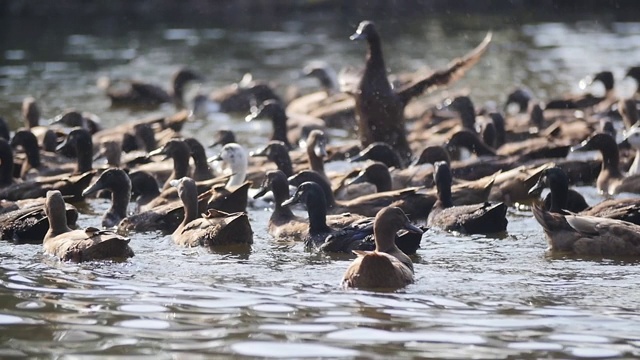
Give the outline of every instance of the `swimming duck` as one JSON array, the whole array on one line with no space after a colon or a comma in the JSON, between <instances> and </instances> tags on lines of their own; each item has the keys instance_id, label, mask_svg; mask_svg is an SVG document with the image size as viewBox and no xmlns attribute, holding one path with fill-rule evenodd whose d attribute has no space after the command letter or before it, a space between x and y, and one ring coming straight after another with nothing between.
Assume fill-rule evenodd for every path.
<instances>
[{"instance_id":1,"label":"swimming duck","mask_svg":"<svg viewBox=\"0 0 640 360\"><path fill-rule=\"evenodd\" d=\"M65 164L57 162L56 167L49 166L42 161L37 139L35 135L29 130L23 129L15 132L10 144L13 149L19 146L22 147L26 156L26 161L23 161L20 173L20 178L24 179L36 177L34 176L28 176L29 172L31 171L41 176L54 175L71 172L74 165L69 163Z\"/></svg>"},{"instance_id":2,"label":"swimming duck","mask_svg":"<svg viewBox=\"0 0 640 360\"><path fill-rule=\"evenodd\" d=\"M337 75L333 68L326 63L313 62L304 67L303 72L304 76L317 78L322 86L322 90L298 97L290 101L286 109L287 113L294 113L304 114L324 120L327 125L331 127L345 128L355 124L355 103L353 97L339 91L339 87Z\"/></svg>"},{"instance_id":3,"label":"swimming duck","mask_svg":"<svg viewBox=\"0 0 640 360\"><path fill-rule=\"evenodd\" d=\"M373 22L369 21L362 21L359 25L356 33L351 36L352 40L365 39L368 44L368 50L366 63L364 71L360 79L355 78L350 80L345 75L341 80L344 85L342 89L354 96L360 143L363 148L374 142L379 141L385 142L393 146L403 159L410 159L411 153L407 140L404 119L404 108L412 98L436 87L449 84L458 79L477 62L486 50L491 39L491 34L487 35L481 44L462 58L456 59L445 69L436 72L427 77L423 78L404 88L397 91L393 89L387 77L380 38Z\"/></svg>"},{"instance_id":4,"label":"swimming duck","mask_svg":"<svg viewBox=\"0 0 640 360\"><path fill-rule=\"evenodd\" d=\"M290 240L301 241L309 235L309 220L295 216L288 206L282 205L285 201L289 199L289 187L286 176L281 170L273 170L267 172L266 176L258 192L254 195L254 199L262 197L270 190L273 192L274 200L274 210L268 222L268 233L278 240ZM328 225L332 228L342 228L364 217L348 213L335 215L327 215L325 218ZM319 203L314 206L320 206Z\"/></svg>"},{"instance_id":5,"label":"swimming duck","mask_svg":"<svg viewBox=\"0 0 640 360\"><path fill-rule=\"evenodd\" d=\"M355 250L372 250L371 236L373 233L372 218L356 218L346 226L342 227L335 224L327 225L326 213L327 209L322 188L315 182L306 182L298 186L293 196L283 202L281 206L287 206L298 203L304 203L309 214L308 229L303 239L306 247L317 247L326 252L345 252L349 253ZM415 254L422 237L410 237L413 239L406 242L393 236L400 246L407 249L408 253Z\"/></svg>"},{"instance_id":6,"label":"swimming duck","mask_svg":"<svg viewBox=\"0 0 640 360\"><path fill-rule=\"evenodd\" d=\"M300 114L287 114L284 107L280 102L273 100L267 100L258 106L251 109L251 113L244 120L251 121L255 119L268 118L272 121L273 129L273 133L270 140L276 140L284 142L290 150L306 139L311 130L318 129L322 130L326 127L323 120Z\"/></svg>"},{"instance_id":7,"label":"swimming duck","mask_svg":"<svg viewBox=\"0 0 640 360\"><path fill-rule=\"evenodd\" d=\"M49 229L49 222L45 212L44 204L45 198L39 198L37 199L31 199L25 204L16 204L15 210L10 211L0 214L0 239L12 241L17 244L28 243L42 243L46 233ZM78 211L73 205L65 203L66 219L68 227L75 228L78 217ZM25 199L20 202L24 203Z\"/></svg>"},{"instance_id":8,"label":"swimming duck","mask_svg":"<svg viewBox=\"0 0 640 360\"><path fill-rule=\"evenodd\" d=\"M171 185L178 188L178 193L184 205L185 212L183 221L173 233L172 238L176 244L186 246L203 246L212 247L230 245L251 245L253 242L253 232L251 228L247 214L243 212L231 213L226 213L216 210L210 210L202 217L198 217L197 190L194 180L186 177L181 179L171 181Z\"/></svg>"},{"instance_id":9,"label":"swimming duck","mask_svg":"<svg viewBox=\"0 0 640 360\"><path fill-rule=\"evenodd\" d=\"M592 216L578 215L564 215L546 211L539 205L534 205L533 213L537 221L543 228L548 245L547 250L553 252L592 256L608 256L634 257L640 255L640 226L629 222L618 220Z\"/></svg>"},{"instance_id":10,"label":"swimming duck","mask_svg":"<svg viewBox=\"0 0 640 360\"><path fill-rule=\"evenodd\" d=\"M160 194L160 192L157 181L150 173L143 171L135 171L128 174L131 184L131 200L135 200L139 208L148 204Z\"/></svg>"},{"instance_id":11,"label":"swimming duck","mask_svg":"<svg viewBox=\"0 0 640 360\"><path fill-rule=\"evenodd\" d=\"M113 258L125 259L134 256L134 252L128 245L130 240L112 232L93 228L88 228L84 230L71 230L67 225L65 205L62 195L59 191L48 191L46 196L45 211L49 221L49 229L44 237L43 244L45 253L56 256L62 260L69 260L77 262Z\"/></svg>"},{"instance_id":12,"label":"swimming duck","mask_svg":"<svg viewBox=\"0 0 640 360\"><path fill-rule=\"evenodd\" d=\"M75 200L82 198L81 192L90 182L96 171L90 171L77 175L69 175L65 174L55 176L43 177L28 181L16 183L13 178L13 159L11 145L5 140L0 137L0 199L12 201L35 198L44 197L48 190L59 190L65 195L71 196Z\"/></svg>"},{"instance_id":13,"label":"swimming duck","mask_svg":"<svg viewBox=\"0 0 640 360\"><path fill-rule=\"evenodd\" d=\"M104 214L102 221L102 226L106 228L110 228L118 225L127 215L127 208L130 200L132 187L130 178L124 170L113 168L103 172L93 184L82 192L84 197L104 189L110 190L111 196L111 206L108 211Z\"/></svg>"},{"instance_id":14,"label":"swimming duck","mask_svg":"<svg viewBox=\"0 0 640 360\"><path fill-rule=\"evenodd\" d=\"M578 96L566 96L560 99L553 99L547 102L545 109L583 109L597 105L608 99L612 98L614 94L614 77L612 72L608 71L603 71L594 75L593 79L588 79L588 83L592 83L598 81L604 85L605 91L605 96L596 96L590 93L586 93Z\"/></svg>"},{"instance_id":15,"label":"swimming duck","mask_svg":"<svg viewBox=\"0 0 640 360\"><path fill-rule=\"evenodd\" d=\"M283 141L271 141L263 148L251 153L251 157L266 157L267 160L275 163L278 169L284 173L288 177L293 175L293 167L291 159L289 155L289 151L284 142Z\"/></svg>"},{"instance_id":16,"label":"swimming duck","mask_svg":"<svg viewBox=\"0 0 640 360\"><path fill-rule=\"evenodd\" d=\"M602 156L602 164L600 173L596 181L598 191L602 193L611 195L623 192L640 193L640 186L639 175L624 176L620 170L619 163L620 159L619 152L616 141L608 134L602 133L598 133L583 142L579 145L572 148L572 151L582 151L599 150Z\"/></svg>"},{"instance_id":17,"label":"swimming duck","mask_svg":"<svg viewBox=\"0 0 640 360\"><path fill-rule=\"evenodd\" d=\"M640 174L640 127L634 126L628 130L624 132L624 139L632 148L636 150L635 156L634 160L627 173L627 176Z\"/></svg>"},{"instance_id":18,"label":"swimming duck","mask_svg":"<svg viewBox=\"0 0 640 360\"><path fill-rule=\"evenodd\" d=\"M350 265L342 278L342 286L346 288L376 289L395 289L403 287L413 282L413 275L414 271L411 259L396 246L394 239L397 231L403 229L421 234L422 230L412 225L402 210L396 207L387 207L380 210L376 215L374 225L375 251L353 251L358 256Z\"/></svg>"},{"instance_id":19,"label":"swimming duck","mask_svg":"<svg viewBox=\"0 0 640 360\"><path fill-rule=\"evenodd\" d=\"M447 231L455 231L468 234L487 234L498 233L506 231L507 223L506 214L507 208L504 203L497 203L493 204L489 203L461 206L454 206L451 194L452 177L448 163L444 162L439 162L434 165L436 169L434 176L437 189L438 199L428 216L427 225L431 227L437 227Z\"/></svg>"},{"instance_id":20,"label":"swimming duck","mask_svg":"<svg viewBox=\"0 0 640 360\"><path fill-rule=\"evenodd\" d=\"M184 91L187 84L193 81L201 81L202 77L194 71L190 69L182 68L175 73L172 78L172 90L168 92L159 86L134 80L128 82L130 86L126 89L122 90L111 88L108 80L100 86L107 90L107 94L111 100L112 106L145 107L156 107L164 103L169 103L173 102L177 107L184 107Z\"/></svg>"},{"instance_id":21,"label":"swimming duck","mask_svg":"<svg viewBox=\"0 0 640 360\"><path fill-rule=\"evenodd\" d=\"M205 150L203 146L197 139L193 138L187 138L183 140L188 146L190 150L190 154L194 161L194 168L193 172L192 177L195 181L201 181L211 179L214 177L213 171L209 165L207 159Z\"/></svg>"},{"instance_id":22,"label":"swimming duck","mask_svg":"<svg viewBox=\"0 0 640 360\"><path fill-rule=\"evenodd\" d=\"M164 160L171 158L173 161L173 171L166 180L162 189L165 190L170 188L170 181L176 179L188 176L189 174L189 164L190 150L188 145L183 140L177 139L173 139L165 144L165 145L155 150L148 154L149 157L160 155L164 155ZM147 172L150 169L144 168Z\"/></svg>"},{"instance_id":23,"label":"swimming duck","mask_svg":"<svg viewBox=\"0 0 640 360\"><path fill-rule=\"evenodd\" d=\"M550 193L544 198L544 206L546 210L553 212L565 214L565 210L575 213L581 212L589 207L583 196L575 190L569 189L569 179L563 170L558 167L551 167L543 170L534 186L529 191L530 194L540 194L544 188L550 188Z\"/></svg>"}]
</instances>

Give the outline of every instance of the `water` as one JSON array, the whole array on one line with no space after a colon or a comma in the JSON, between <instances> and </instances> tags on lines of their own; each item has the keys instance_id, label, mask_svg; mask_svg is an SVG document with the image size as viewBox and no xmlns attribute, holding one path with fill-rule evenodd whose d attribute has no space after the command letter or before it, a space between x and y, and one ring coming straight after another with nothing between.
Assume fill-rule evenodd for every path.
<instances>
[{"instance_id":1,"label":"water","mask_svg":"<svg viewBox=\"0 0 640 360\"><path fill-rule=\"evenodd\" d=\"M168 236L132 234L131 245L137 255L127 262L63 263L42 254L41 246L0 243L0 357L25 356L40 357L137 356L153 358L197 357L364 357L381 358L419 356L425 358L627 358L640 356L640 314L638 310L640 275L634 262L548 256L542 231L529 212L509 211L509 236L503 239L452 235L429 229L415 258L416 283L392 294L341 290L337 284L351 259L306 252L300 244L276 244L264 230L270 211L253 209L249 212L255 234L252 252L239 255L176 247ZM361 64L365 45L347 41L359 19L326 20L326 14L311 14L303 19L286 19L277 24L191 28L186 24L157 24L140 28L129 22L110 27L108 22L53 22L38 26L8 22L0 48L0 112L17 127L21 99L28 94L38 97L46 118L70 107L96 112L107 126L140 117L147 113L109 109L109 102L94 85L98 75L165 80L182 63L204 72L207 82L198 89L203 92L238 80L248 71L281 84L298 83L310 89L314 83L296 80L299 69L308 60L322 58L337 66ZM510 88L524 84L540 97L578 90L578 79L602 69L612 69L618 80L640 57L640 48L635 46L640 23L590 22L497 22L495 17L442 16L425 19L379 21L388 65L392 70L415 70L427 65L437 68L476 45L490 27L495 33L491 51L454 89L469 88L475 102L502 101ZM189 122L185 131L208 144L212 130L233 125L245 146L256 148L270 131L266 123L243 123L241 117L218 117L210 121ZM78 221L83 226L99 226L99 215L109 206L102 200L91 200ZM591 204L601 201L592 187L579 188ZM171 106L158 111L171 113Z\"/></svg>"}]
</instances>

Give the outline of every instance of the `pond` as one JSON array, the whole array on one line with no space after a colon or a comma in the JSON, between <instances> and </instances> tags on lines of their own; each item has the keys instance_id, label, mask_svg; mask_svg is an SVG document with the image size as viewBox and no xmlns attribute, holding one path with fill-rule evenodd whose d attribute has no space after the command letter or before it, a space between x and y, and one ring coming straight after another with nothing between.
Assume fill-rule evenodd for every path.
<instances>
[{"instance_id":1,"label":"pond","mask_svg":"<svg viewBox=\"0 0 640 360\"><path fill-rule=\"evenodd\" d=\"M269 209L248 209L255 236L250 254L212 253L204 249L176 247L169 237L156 234L131 234L131 245L137 255L126 262L63 263L43 254L41 246L0 242L0 357L27 356L31 357L146 356L155 358L194 357L292 357L389 358L394 357L449 358L614 358L640 356L640 273L635 262L548 256L542 230L528 211L509 210L508 237L497 239L478 236L461 236L428 229L415 259L416 283L394 293L341 290L338 282L351 259L308 252L301 245L275 243L266 232ZM316 83L298 78L301 67L310 60L322 58L337 68L348 65L362 66L365 46L348 40L360 19L328 12L289 16L278 23L256 21L249 26L157 23L140 26L127 22L82 20L22 23L19 18L4 24L0 54L0 113L16 128L20 120L20 103L27 94L37 97L46 118L72 107L97 113L106 127L146 116L145 112L111 109L107 97L95 86L98 76L133 77L164 83L181 64L205 73L206 82L189 93L205 92L239 80L247 72L282 85L297 84L310 90ZM502 103L511 89L524 84L541 98L577 91L580 78L608 68L621 80L628 67L638 65L640 22L616 22L607 17L587 21L553 22L533 19L501 21L499 16L440 15L434 17L378 20L388 67L393 71L417 70L426 66L438 69L476 45L489 29L495 33L490 51L451 91L467 89L477 105L489 101ZM215 129L234 127L242 144L251 150L263 144L271 129L267 122L245 123L239 114L189 122L184 131L208 144ZM100 214L109 206L106 200L91 200L81 209L80 226L100 226ZM601 200L592 186L579 188L591 205ZM172 113L169 106L158 112Z\"/></svg>"}]
</instances>

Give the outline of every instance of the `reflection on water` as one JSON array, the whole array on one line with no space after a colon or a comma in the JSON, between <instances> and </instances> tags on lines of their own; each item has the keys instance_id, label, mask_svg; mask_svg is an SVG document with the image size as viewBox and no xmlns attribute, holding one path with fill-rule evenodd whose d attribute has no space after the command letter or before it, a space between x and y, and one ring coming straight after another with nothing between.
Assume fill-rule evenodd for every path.
<instances>
[{"instance_id":1,"label":"reflection on water","mask_svg":"<svg viewBox=\"0 0 640 360\"><path fill-rule=\"evenodd\" d=\"M636 263L593 259L556 258L547 256L542 232L529 213L510 211L509 235L502 239L449 235L429 229L415 260L417 282L396 294L338 290L338 282L350 259L307 253L300 245L275 244L264 231L269 211L250 211L256 241L249 255L218 254L199 249L177 248L166 235L134 234L131 245L137 256L126 263L66 264L42 255L40 246L0 243L0 356L115 355L238 355L268 357L382 357L419 356L427 358L598 358L639 356L638 345L640 282ZM101 75L155 79L166 83L178 64L186 64L205 73L208 81L197 90L203 92L239 80L246 71L282 85L297 82L299 68L308 60L322 58L337 67L362 64L364 45L347 41L358 20L327 21L326 17L315 15L303 20L289 19L277 24L255 24L253 30L215 27L193 29L186 26L115 27L83 23L23 27L17 22L8 23L0 48L0 113L17 126L21 99L29 93L39 98L46 118L72 107L97 113L107 126L147 114L112 109L94 81ZM499 26L492 18L453 19L436 17L423 20L379 21L389 68L398 71L440 66L474 46L490 27L495 32L493 49L455 89L469 88L474 101L502 101L510 88L524 84L540 97L578 90L578 80L601 69L612 69L617 79L640 58L637 42L640 23L534 23ZM224 117L189 123L186 130L208 144L213 130L234 125L242 142L252 148L262 144L271 127L262 122L243 123L241 117ZM94 214L104 212L108 203L95 199L78 220L84 226L98 226L100 220ZM590 203L600 201L592 187L583 189ZM312 82L298 81L303 87L315 86Z\"/></svg>"}]
</instances>

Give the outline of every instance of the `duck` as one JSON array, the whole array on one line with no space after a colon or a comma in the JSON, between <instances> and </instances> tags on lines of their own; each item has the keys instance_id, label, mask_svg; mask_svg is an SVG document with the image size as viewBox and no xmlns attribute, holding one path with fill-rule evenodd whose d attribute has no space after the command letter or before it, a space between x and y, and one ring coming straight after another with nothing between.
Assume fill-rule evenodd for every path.
<instances>
[{"instance_id":1,"label":"duck","mask_svg":"<svg viewBox=\"0 0 640 360\"><path fill-rule=\"evenodd\" d=\"M315 129L309 133L307 138L306 151L310 169L325 177L329 181L324 168L324 158L327 157L327 153L326 148L327 138L323 130Z\"/></svg>"},{"instance_id":2,"label":"duck","mask_svg":"<svg viewBox=\"0 0 640 360\"><path fill-rule=\"evenodd\" d=\"M329 227L326 217L327 209L322 188L316 183L310 181L301 184L290 198L284 201L280 206L287 206L298 203L304 203L308 213L308 230L303 238L306 248L318 248L325 252L343 252L350 253L354 250L373 250L373 243L370 238L373 233L372 218L360 218L343 227L334 225ZM408 253L415 254L421 240L421 236L415 237L405 236L412 239L405 243L405 239L395 239Z\"/></svg>"},{"instance_id":3,"label":"duck","mask_svg":"<svg viewBox=\"0 0 640 360\"><path fill-rule=\"evenodd\" d=\"M73 202L82 199L81 192L90 182L95 173L94 170L75 175L65 174L61 175L37 178L33 180L21 182L14 181L13 174L13 160L12 149L9 143L0 137L0 199L14 201L44 197L49 190L58 190L70 197Z\"/></svg>"},{"instance_id":4,"label":"duck","mask_svg":"<svg viewBox=\"0 0 640 360\"><path fill-rule=\"evenodd\" d=\"M213 148L217 146L223 146L229 143L237 143L235 133L231 130L226 129L222 129L217 131L214 133L214 140L210 145L209 143L209 148Z\"/></svg>"},{"instance_id":5,"label":"duck","mask_svg":"<svg viewBox=\"0 0 640 360\"><path fill-rule=\"evenodd\" d=\"M273 133L270 140L276 140L284 142L290 150L300 145L307 137L310 132L315 129L324 130L326 126L323 120L302 114L287 114L285 108L279 101L273 100L266 100L258 106L251 109L251 113L244 118L248 122L255 119L268 118L272 121L273 129Z\"/></svg>"},{"instance_id":6,"label":"duck","mask_svg":"<svg viewBox=\"0 0 640 360\"><path fill-rule=\"evenodd\" d=\"M80 128L74 128L68 135L64 141L56 147L56 152L71 153L76 159L76 165L72 172L74 174L80 174L92 171L93 169L93 148L92 137L86 129Z\"/></svg>"},{"instance_id":7,"label":"duck","mask_svg":"<svg viewBox=\"0 0 640 360\"><path fill-rule=\"evenodd\" d=\"M267 172L265 177L258 191L253 197L257 199L263 196L271 189L274 201L274 210L269 220L267 229L270 235L277 240L286 241L302 241L309 233L309 221L293 214L290 207L282 204L289 199L289 187L286 176L281 170L272 170ZM325 215L326 223L333 228L343 228L365 217L354 214L346 213L333 215Z\"/></svg>"},{"instance_id":8,"label":"duck","mask_svg":"<svg viewBox=\"0 0 640 360\"><path fill-rule=\"evenodd\" d=\"M342 279L342 287L347 288L370 289L398 289L413 283L414 270L412 260L396 246L394 239L397 231L403 229L421 234L422 230L412 225L407 217L401 209L396 207L385 207L376 214L374 226L375 251L353 251L358 256L348 267Z\"/></svg>"},{"instance_id":9,"label":"duck","mask_svg":"<svg viewBox=\"0 0 640 360\"><path fill-rule=\"evenodd\" d=\"M368 50L364 72L361 77L351 76L351 80L345 72L340 80L344 91L354 96L356 117L358 124L358 134L362 149L374 142L381 141L392 145L402 158L408 160L411 156L411 150L407 141L404 117L404 108L412 98L436 87L447 85L458 79L469 69L477 63L486 50L491 39L490 32L476 48L463 57L452 61L448 67L416 81L410 85L398 90L393 89L387 77L380 36L373 22L369 21L361 21L355 33L351 36L351 40L366 40L368 44Z\"/></svg>"},{"instance_id":10,"label":"duck","mask_svg":"<svg viewBox=\"0 0 640 360\"><path fill-rule=\"evenodd\" d=\"M605 89L605 96L596 96L590 93L587 93L575 96L566 96L562 98L549 100L545 105L545 109L583 109L597 105L608 99L612 99L614 95L614 77L612 71L602 71L595 74L592 79L588 79L589 84L597 81L603 84Z\"/></svg>"},{"instance_id":11,"label":"duck","mask_svg":"<svg viewBox=\"0 0 640 360\"><path fill-rule=\"evenodd\" d=\"M81 127L87 130L92 135L103 129L102 127L100 118L95 114L87 112L81 112L74 109L70 109L54 117L50 122L49 126L55 126L57 125L70 128Z\"/></svg>"},{"instance_id":12,"label":"duck","mask_svg":"<svg viewBox=\"0 0 640 360\"><path fill-rule=\"evenodd\" d=\"M370 144L355 155L348 158L349 162L359 162L369 160L383 163L389 167L392 167L398 169L402 169L406 167L406 165L403 160L395 150L388 144L384 142L375 142Z\"/></svg>"},{"instance_id":13,"label":"duck","mask_svg":"<svg viewBox=\"0 0 640 360\"><path fill-rule=\"evenodd\" d=\"M22 129L16 131L10 142L11 147L14 148L21 146L26 156L26 161L23 161L20 172L20 178L24 180L33 178L37 175L43 176L56 175L72 171L73 164L50 161L43 161L40 152L36 136L29 129ZM49 155L47 159L52 158ZM48 163L52 163L50 167Z\"/></svg>"},{"instance_id":14,"label":"duck","mask_svg":"<svg viewBox=\"0 0 640 360\"><path fill-rule=\"evenodd\" d=\"M564 215L545 210L541 205L537 204L532 208L535 219L543 228L548 245L547 252L583 256L616 257L636 257L640 255L640 226L626 221L593 216L572 214Z\"/></svg>"},{"instance_id":15,"label":"duck","mask_svg":"<svg viewBox=\"0 0 640 360\"><path fill-rule=\"evenodd\" d=\"M239 82L222 87L213 91L205 100L210 103L214 104L218 111L225 113L248 113L255 104L260 104L268 100L273 100L283 105L282 99L277 94L272 85L265 81L258 80L254 80L251 74L247 72Z\"/></svg>"},{"instance_id":16,"label":"duck","mask_svg":"<svg viewBox=\"0 0 640 360\"><path fill-rule=\"evenodd\" d=\"M600 151L602 158L601 170L596 181L596 187L600 193L612 195L623 192L640 193L640 176L636 175L626 176L621 172L619 163L620 157L618 147L616 142L611 135L604 133L598 133L571 149L575 152L596 150Z\"/></svg>"},{"instance_id":17,"label":"duck","mask_svg":"<svg viewBox=\"0 0 640 360\"><path fill-rule=\"evenodd\" d=\"M281 141L272 140L264 147L255 151L249 155L253 158L259 158L264 157L269 161L274 162L277 167L277 169L281 171L288 177L294 174L292 162L288 149L285 143Z\"/></svg>"},{"instance_id":18,"label":"duck","mask_svg":"<svg viewBox=\"0 0 640 360\"><path fill-rule=\"evenodd\" d=\"M628 143L635 151L635 155L634 160L629 168L627 172L627 176L640 174L640 126L633 126L628 130L624 132L624 138L623 142Z\"/></svg>"},{"instance_id":19,"label":"duck","mask_svg":"<svg viewBox=\"0 0 640 360\"><path fill-rule=\"evenodd\" d=\"M632 98L628 99L621 99L618 103L618 111L622 119L626 129L630 129L635 126L638 122L639 117L636 100Z\"/></svg>"},{"instance_id":20,"label":"duck","mask_svg":"<svg viewBox=\"0 0 640 360\"><path fill-rule=\"evenodd\" d=\"M251 228L247 214L243 212L229 213L211 209L202 217L198 217L197 190L195 182L192 178L184 177L183 178L171 181L171 185L177 188L180 198L184 205L184 218L182 222L172 234L172 238L175 243L179 245L192 247L197 246L205 246L211 248L220 246L237 245L251 245L253 242L253 232Z\"/></svg>"},{"instance_id":21,"label":"duck","mask_svg":"<svg viewBox=\"0 0 640 360\"><path fill-rule=\"evenodd\" d=\"M105 228L111 228L117 226L127 215L127 208L129 204L131 195L132 184L129 176L124 170L116 168L111 168L101 173L97 180L90 186L85 189L82 193L83 197L96 193L100 190L108 190L111 194L111 206L104 215L102 219L102 226Z\"/></svg>"},{"instance_id":22,"label":"duck","mask_svg":"<svg viewBox=\"0 0 640 360\"><path fill-rule=\"evenodd\" d=\"M200 181L212 179L214 175L213 171L209 165L204 147L197 139L193 138L187 138L183 140L189 147L191 156L194 162L194 169L192 174L192 178L196 181Z\"/></svg>"},{"instance_id":23,"label":"duck","mask_svg":"<svg viewBox=\"0 0 640 360\"><path fill-rule=\"evenodd\" d=\"M529 194L540 194L546 188L550 188L550 193L544 198L544 206L546 210L559 213L565 213L565 210L574 213L580 212L590 207L583 196L578 192L569 188L569 180L566 174L561 168L554 166L543 170L539 176L535 185L529 190Z\"/></svg>"},{"instance_id":24,"label":"duck","mask_svg":"<svg viewBox=\"0 0 640 360\"><path fill-rule=\"evenodd\" d=\"M183 68L174 73L172 80L172 87L171 91L166 91L159 86L143 82L132 80L128 82L129 87L125 89L114 89L107 78L102 78L102 83L100 87L104 88L111 101L111 105L115 107L157 107L164 103L173 103L179 107L184 107L184 91L187 84L193 81L202 81L203 77L191 69Z\"/></svg>"},{"instance_id":25,"label":"duck","mask_svg":"<svg viewBox=\"0 0 640 360\"><path fill-rule=\"evenodd\" d=\"M145 171L133 171L128 174L131 185L131 200L135 200L138 207L138 209L150 203L154 199L160 195L160 192L157 180L149 173Z\"/></svg>"},{"instance_id":26,"label":"duck","mask_svg":"<svg viewBox=\"0 0 640 360\"><path fill-rule=\"evenodd\" d=\"M190 153L191 153L189 146L182 139L172 139L163 146L149 153L147 157L152 157L158 155L164 155L163 160L171 158L173 161L173 165L172 172L164 182L162 190L166 190L171 188L170 181L173 180L188 176L190 171L189 164ZM139 168L147 171L151 170L146 167L144 168Z\"/></svg>"},{"instance_id":27,"label":"duck","mask_svg":"<svg viewBox=\"0 0 640 360\"><path fill-rule=\"evenodd\" d=\"M61 260L79 262L106 259L126 259L134 256L134 252L129 245L130 239L126 238L115 233L90 227L83 230L71 230L67 225L64 199L59 191L47 191L45 205L45 212L49 221L49 228L43 240L43 247L46 254L56 256Z\"/></svg>"},{"instance_id":28,"label":"duck","mask_svg":"<svg viewBox=\"0 0 640 360\"><path fill-rule=\"evenodd\" d=\"M427 219L427 226L440 228L446 231L454 231L466 234L489 234L500 233L506 231L508 221L506 218L507 207L503 202L491 204L487 202L480 204L461 206L454 206L451 194L452 177L448 162L436 162L434 177L436 183L438 200L434 205Z\"/></svg>"},{"instance_id":29,"label":"duck","mask_svg":"<svg viewBox=\"0 0 640 360\"><path fill-rule=\"evenodd\" d=\"M295 113L304 114L324 120L327 126L337 128L346 128L355 125L355 103L353 98L347 94L340 92L339 87L337 74L332 67L325 63L316 61L310 63L303 68L303 76L317 78L322 86L321 90L295 98L289 102L286 109L287 113Z\"/></svg>"},{"instance_id":30,"label":"duck","mask_svg":"<svg viewBox=\"0 0 640 360\"><path fill-rule=\"evenodd\" d=\"M37 244L41 244L49 228L49 221L44 209L45 198L38 198L36 199L23 200L16 203L14 209L0 214L0 239L12 241L15 244L33 243ZM66 221L68 227L75 228L78 217L78 210L71 204L65 203Z\"/></svg>"},{"instance_id":31,"label":"duck","mask_svg":"<svg viewBox=\"0 0 640 360\"><path fill-rule=\"evenodd\" d=\"M568 178L562 169L557 167L551 167L543 171L536 184L530 191L530 193L539 193L547 186L551 191L544 200L544 209L551 212L565 215L572 214L602 217L626 221L640 225L640 199L636 198L616 199L607 199L595 205L590 207L581 195L577 192L568 188L569 183Z\"/></svg>"}]
</instances>

